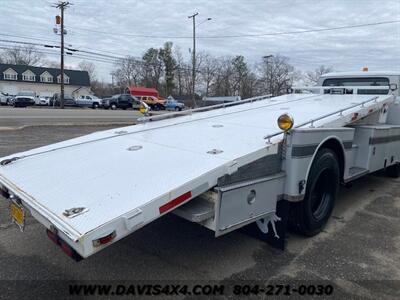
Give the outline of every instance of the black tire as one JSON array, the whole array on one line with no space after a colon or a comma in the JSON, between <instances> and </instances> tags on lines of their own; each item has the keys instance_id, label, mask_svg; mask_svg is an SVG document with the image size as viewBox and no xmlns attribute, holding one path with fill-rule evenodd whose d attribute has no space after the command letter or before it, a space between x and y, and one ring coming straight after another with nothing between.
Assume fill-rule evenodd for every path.
<instances>
[{"instance_id":1,"label":"black tire","mask_svg":"<svg viewBox=\"0 0 400 300\"><path fill-rule=\"evenodd\" d=\"M181 109L179 107L175 107L175 111L180 111Z\"/></svg>"},{"instance_id":2,"label":"black tire","mask_svg":"<svg viewBox=\"0 0 400 300\"><path fill-rule=\"evenodd\" d=\"M386 174L390 177L395 178L399 178L400 176L400 164L398 163L396 164L395 164L386 168Z\"/></svg>"},{"instance_id":3,"label":"black tire","mask_svg":"<svg viewBox=\"0 0 400 300\"><path fill-rule=\"evenodd\" d=\"M99 108L99 104L97 103L93 103L92 106L93 109L95 109Z\"/></svg>"},{"instance_id":4,"label":"black tire","mask_svg":"<svg viewBox=\"0 0 400 300\"><path fill-rule=\"evenodd\" d=\"M117 109L117 105L114 103L113 102L110 106L110 107L112 110L116 110Z\"/></svg>"},{"instance_id":5,"label":"black tire","mask_svg":"<svg viewBox=\"0 0 400 300\"><path fill-rule=\"evenodd\" d=\"M292 203L291 208L289 221L292 229L306 236L314 236L322 231L332 212L337 197L340 181L340 168L336 154L330 149L322 148L317 154L313 162L309 173L304 200L296 203Z\"/></svg>"}]
</instances>

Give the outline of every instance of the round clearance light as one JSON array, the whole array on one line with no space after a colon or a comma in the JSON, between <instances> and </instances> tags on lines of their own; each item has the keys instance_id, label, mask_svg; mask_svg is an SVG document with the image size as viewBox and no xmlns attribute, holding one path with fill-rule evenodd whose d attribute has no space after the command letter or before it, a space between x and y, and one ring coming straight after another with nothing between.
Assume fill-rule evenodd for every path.
<instances>
[{"instance_id":1,"label":"round clearance light","mask_svg":"<svg viewBox=\"0 0 400 300\"><path fill-rule=\"evenodd\" d=\"M284 131L288 131L289 130L293 127L294 123L294 121L292 117L288 114L283 114L278 118L277 123L280 129Z\"/></svg>"}]
</instances>

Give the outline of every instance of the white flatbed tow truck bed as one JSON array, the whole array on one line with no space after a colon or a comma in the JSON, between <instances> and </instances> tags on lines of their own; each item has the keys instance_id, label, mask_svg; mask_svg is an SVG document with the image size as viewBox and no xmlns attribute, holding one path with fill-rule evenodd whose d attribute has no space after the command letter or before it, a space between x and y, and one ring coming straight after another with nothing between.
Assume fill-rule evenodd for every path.
<instances>
[{"instance_id":1,"label":"white flatbed tow truck bed","mask_svg":"<svg viewBox=\"0 0 400 300\"><path fill-rule=\"evenodd\" d=\"M59 236L84 258L105 247L92 242L105 236L114 242L216 186L219 178L236 172L239 168L268 155L276 154L284 134L276 126L276 119L285 112L294 116L295 123L318 128L328 127L341 128L382 109L394 101L392 95L365 95L290 94L193 114L104 131L1 158L0 175L0 187L51 231Z\"/></svg>"}]
</instances>

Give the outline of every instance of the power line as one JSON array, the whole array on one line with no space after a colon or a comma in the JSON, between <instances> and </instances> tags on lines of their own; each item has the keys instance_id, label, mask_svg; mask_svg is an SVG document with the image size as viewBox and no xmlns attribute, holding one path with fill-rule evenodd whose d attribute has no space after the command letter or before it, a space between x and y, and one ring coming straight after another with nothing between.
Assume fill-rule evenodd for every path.
<instances>
[{"instance_id":1,"label":"power line","mask_svg":"<svg viewBox=\"0 0 400 300\"><path fill-rule=\"evenodd\" d=\"M107 58L116 60L123 59L125 58L123 57L107 55L90 51L75 49L76 48L65 47L67 54L75 52L77 52L85 54L89 54L94 56L98 56L101 58ZM42 46L46 48L59 48L61 47L57 45L45 44L28 42L18 41L12 40L0 39L0 42L15 44L29 45L34 46Z\"/></svg>"},{"instance_id":2,"label":"power line","mask_svg":"<svg viewBox=\"0 0 400 300\"><path fill-rule=\"evenodd\" d=\"M59 47L60 42L41 38L37 37L32 37L17 35L8 34L4 34L0 33L0 36L4 36L9 37L26 39L27 40L40 41L49 42L55 44L57 44L57 46L52 45L55 47ZM90 51L82 50L83 49L90 49L84 46L78 44L72 43L74 44L68 43L66 44L70 45L67 47L71 49L73 48L77 49L77 48L83 48L78 50L82 52L88 52ZM126 54L111 52L112 51L100 50L96 49L97 53L99 52L111 54L115 56L126 56ZM19 43L23 43L27 44L28 42L12 40L12 42L10 39L10 42ZM29 43L33 45L43 46L45 45L50 46L48 43L44 44L39 44ZM137 59L141 59L139 58L137 57Z\"/></svg>"},{"instance_id":3,"label":"power line","mask_svg":"<svg viewBox=\"0 0 400 300\"><path fill-rule=\"evenodd\" d=\"M30 40L45 41L55 43L59 43L59 41L57 41L46 39L41 38L37 37L24 36L18 35L6 34L0 33L0 36L4 36L17 38L30 39Z\"/></svg>"},{"instance_id":4,"label":"power line","mask_svg":"<svg viewBox=\"0 0 400 300\"><path fill-rule=\"evenodd\" d=\"M358 28L391 24L400 23L400 20L392 20L390 21L386 21L369 23L350 25L341 26L324 28L292 31L287 31L267 33L253 34L224 35L204 36L198 36L195 38L202 39L213 39L236 38L261 37L268 36L291 35L318 32L332 31L346 29ZM141 38L151 38L174 39L192 39L192 36L181 36L159 35L145 35L124 33L120 33L101 31L78 27L70 27L73 29L80 31L84 31L103 34L116 36L115 35L132 37Z\"/></svg>"}]
</instances>

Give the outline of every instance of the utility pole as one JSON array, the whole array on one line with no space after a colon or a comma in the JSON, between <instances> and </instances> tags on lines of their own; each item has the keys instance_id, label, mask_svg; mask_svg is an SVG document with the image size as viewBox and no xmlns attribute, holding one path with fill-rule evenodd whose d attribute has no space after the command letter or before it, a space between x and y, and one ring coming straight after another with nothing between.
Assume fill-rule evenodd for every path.
<instances>
[{"instance_id":1,"label":"utility pole","mask_svg":"<svg viewBox=\"0 0 400 300\"><path fill-rule=\"evenodd\" d=\"M61 41L61 48L60 46L61 51L61 55L60 72L61 72L60 76L61 81L60 102L60 108L63 109L64 107L64 89L65 91L64 82L64 34L66 33L64 29L64 11L71 3L67 1L61 1L53 5L61 11L60 25L61 27L60 31ZM59 30L55 29L55 33L59 32L57 31Z\"/></svg>"},{"instance_id":2,"label":"utility pole","mask_svg":"<svg viewBox=\"0 0 400 300\"><path fill-rule=\"evenodd\" d=\"M196 72L195 68L196 68L196 29L196 23L195 19L198 14L199 13L196 13L188 17L189 19L192 18L193 20L193 40L192 59L192 97L193 103L195 107L197 106L195 96L195 88Z\"/></svg>"}]
</instances>

